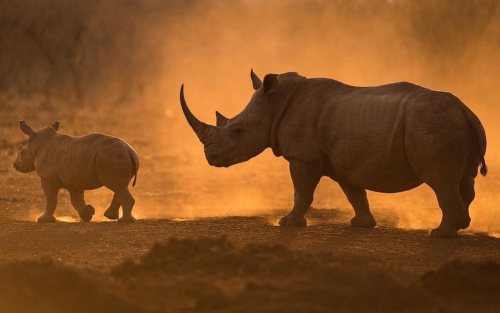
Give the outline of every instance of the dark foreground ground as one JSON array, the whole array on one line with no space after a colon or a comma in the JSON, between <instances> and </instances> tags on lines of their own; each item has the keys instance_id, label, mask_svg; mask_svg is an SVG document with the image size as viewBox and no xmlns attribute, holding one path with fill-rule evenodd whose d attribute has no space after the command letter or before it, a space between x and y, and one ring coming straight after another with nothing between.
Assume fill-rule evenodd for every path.
<instances>
[{"instance_id":1,"label":"dark foreground ground","mask_svg":"<svg viewBox=\"0 0 500 313\"><path fill-rule=\"evenodd\" d=\"M69 203L67 193L62 193L56 215L60 221L53 224L38 224L34 222L43 209L44 200L35 174L18 174L11 168L17 146L23 139L16 126L20 115L40 127L53 119L51 113L44 117L6 112L0 121L0 297L0 313L25 312L47 313L72 312L448 312L500 312L500 239L479 234L478 229L497 231L496 205L498 185L494 175L478 181L482 186L474 206L473 221L487 225L453 239L429 238L428 231L439 219L439 211L426 190L391 196L398 209L391 210L385 199L373 201L374 211L381 225L375 229L351 229L347 223L353 212L332 185L319 187L315 203L322 207L338 205L339 209L313 209L308 216L310 226L306 228L282 228L275 226L277 220L291 204L292 192L285 164L261 158L229 170L212 169L207 166L200 151L191 154L180 144L173 146L174 138L161 123L144 126L144 121L127 119L115 112L101 117L86 113L62 120L61 131L72 134L82 134L97 130L126 138L138 151L142 160L137 187L132 190L138 201L134 212L140 219L135 225L104 221L102 214L112 196L104 190L90 192L88 199L97 208L93 223L79 223ZM415 227L423 230L402 229L416 222ZM426 211L430 216L428 220L420 219ZM412 214L398 216L398 212Z\"/></svg>"},{"instance_id":2,"label":"dark foreground ground","mask_svg":"<svg viewBox=\"0 0 500 313\"><path fill-rule=\"evenodd\" d=\"M0 226L0 312L318 312L498 312L500 305L500 239L483 236L465 235L455 239L431 239L425 231L408 231L382 227L372 230L354 229L342 224L319 224L300 229L282 228L271 225L266 218L248 217L226 217L191 221L143 220L133 224L121 224L112 222L80 223L59 222L48 225L19 221L1 221ZM312 218L335 219L335 211L317 210Z\"/></svg>"}]
</instances>

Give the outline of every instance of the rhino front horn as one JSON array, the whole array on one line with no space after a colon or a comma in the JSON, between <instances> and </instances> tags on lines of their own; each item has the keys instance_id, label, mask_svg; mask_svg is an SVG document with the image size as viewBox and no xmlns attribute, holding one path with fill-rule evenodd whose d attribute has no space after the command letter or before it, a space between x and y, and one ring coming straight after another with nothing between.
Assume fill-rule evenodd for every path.
<instances>
[{"instance_id":1,"label":"rhino front horn","mask_svg":"<svg viewBox=\"0 0 500 313\"><path fill-rule=\"evenodd\" d=\"M206 144L209 138L210 134L215 127L202 122L195 117L190 110L185 100L184 93L184 85L182 85L180 91L180 99L181 107L186 118L189 124L198 137L200 141L204 144Z\"/></svg>"}]
</instances>

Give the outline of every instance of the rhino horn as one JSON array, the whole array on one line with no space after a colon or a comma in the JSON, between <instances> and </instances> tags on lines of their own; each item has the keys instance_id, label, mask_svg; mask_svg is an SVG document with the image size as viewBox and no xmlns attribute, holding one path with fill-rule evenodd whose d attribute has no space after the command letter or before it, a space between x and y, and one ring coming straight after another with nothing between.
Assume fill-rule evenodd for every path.
<instances>
[{"instance_id":1,"label":"rhino horn","mask_svg":"<svg viewBox=\"0 0 500 313\"><path fill-rule=\"evenodd\" d=\"M262 87L262 82L258 76L254 73L253 69L251 69L251 73L250 74L253 86L253 89L256 90L260 89L261 85Z\"/></svg>"},{"instance_id":2,"label":"rhino horn","mask_svg":"<svg viewBox=\"0 0 500 313\"><path fill-rule=\"evenodd\" d=\"M219 127L224 127L229 122L229 118L226 117L220 113L221 112L216 111L216 126Z\"/></svg>"},{"instance_id":3,"label":"rhino horn","mask_svg":"<svg viewBox=\"0 0 500 313\"><path fill-rule=\"evenodd\" d=\"M213 129L216 129L216 127L202 122L195 117L190 110L186 102L184 95L184 87L182 84L180 92L180 100L182 109L185 116L189 124L200 140L203 144L207 143L211 133Z\"/></svg>"}]
</instances>

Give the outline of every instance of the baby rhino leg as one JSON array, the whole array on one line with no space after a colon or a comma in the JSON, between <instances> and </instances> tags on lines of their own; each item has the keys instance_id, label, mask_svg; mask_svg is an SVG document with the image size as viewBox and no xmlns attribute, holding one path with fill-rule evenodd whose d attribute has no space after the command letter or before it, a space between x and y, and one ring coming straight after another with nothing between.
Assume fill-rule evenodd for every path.
<instances>
[{"instance_id":1,"label":"baby rhino leg","mask_svg":"<svg viewBox=\"0 0 500 313\"><path fill-rule=\"evenodd\" d=\"M39 222L55 222L56 220L53 214L56 208L57 204L57 198L59 187L49 180L42 178L41 182L42 188L44 192L46 200L46 204L45 213L36 220Z\"/></svg>"},{"instance_id":2,"label":"baby rhino leg","mask_svg":"<svg viewBox=\"0 0 500 313\"><path fill-rule=\"evenodd\" d=\"M90 205L86 205L84 198L84 191L82 190L71 190L70 193L71 202L73 206L78 213L82 221L89 222L92 218L95 213L95 209Z\"/></svg>"},{"instance_id":3,"label":"baby rhino leg","mask_svg":"<svg viewBox=\"0 0 500 313\"><path fill-rule=\"evenodd\" d=\"M120 142L116 142L106 148L106 150L97 155L96 164L97 176L101 184L113 191L115 194L109 209L106 212L112 217L118 217L115 211L118 212L119 206L121 205L123 212L122 216L119 221L133 222L136 219L131 214L135 201L128 189L128 185L132 176L132 171L134 167L126 146ZM108 218L110 217L106 214Z\"/></svg>"},{"instance_id":4,"label":"baby rhino leg","mask_svg":"<svg viewBox=\"0 0 500 313\"><path fill-rule=\"evenodd\" d=\"M105 211L104 216L109 219L113 220L117 220L119 217L119 209L121 205L121 204L115 192L112 201L108 209Z\"/></svg>"},{"instance_id":5,"label":"baby rhino leg","mask_svg":"<svg viewBox=\"0 0 500 313\"><path fill-rule=\"evenodd\" d=\"M118 220L121 222L135 222L136 220L132 215L132 209L135 203L135 200L128 189L128 187L124 187L117 190L115 190L115 195L118 199L120 202L122 206L123 214L121 218Z\"/></svg>"}]
</instances>

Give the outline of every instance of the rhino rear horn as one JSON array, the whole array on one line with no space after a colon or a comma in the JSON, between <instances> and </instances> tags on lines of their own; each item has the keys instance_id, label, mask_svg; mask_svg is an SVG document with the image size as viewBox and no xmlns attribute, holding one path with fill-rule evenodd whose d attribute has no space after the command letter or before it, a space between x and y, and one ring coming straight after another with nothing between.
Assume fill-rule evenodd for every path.
<instances>
[{"instance_id":1,"label":"rhino rear horn","mask_svg":"<svg viewBox=\"0 0 500 313\"><path fill-rule=\"evenodd\" d=\"M262 85L262 82L258 76L254 73L253 69L251 69L251 73L250 74L253 86L253 89L256 90L260 89Z\"/></svg>"},{"instance_id":2,"label":"rhino rear horn","mask_svg":"<svg viewBox=\"0 0 500 313\"><path fill-rule=\"evenodd\" d=\"M216 126L218 127L222 127L226 126L229 121L229 119L220 113L221 112L216 111Z\"/></svg>"},{"instance_id":3,"label":"rhino rear horn","mask_svg":"<svg viewBox=\"0 0 500 313\"><path fill-rule=\"evenodd\" d=\"M180 99L181 107L185 116L187 121L202 143L205 144L207 143L211 133L216 127L207 124L203 122L196 118L190 110L187 104L185 99L183 89L184 91L184 85L182 85L180 91Z\"/></svg>"}]
</instances>

